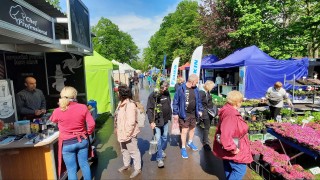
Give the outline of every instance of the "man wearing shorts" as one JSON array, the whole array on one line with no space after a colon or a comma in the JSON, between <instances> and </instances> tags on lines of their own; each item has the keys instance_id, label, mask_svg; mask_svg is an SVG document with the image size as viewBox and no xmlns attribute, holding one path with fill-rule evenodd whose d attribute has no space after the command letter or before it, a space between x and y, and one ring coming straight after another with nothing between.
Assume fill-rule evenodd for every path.
<instances>
[{"instance_id":1,"label":"man wearing shorts","mask_svg":"<svg viewBox=\"0 0 320 180\"><path fill-rule=\"evenodd\" d=\"M189 158L186 150L186 145L195 152L199 149L192 142L195 130L196 122L196 118L202 115L202 109L203 111L202 105L197 86L199 79L197 75L191 74L188 79L188 81L180 86L176 92L174 97L173 104L173 119L175 122L178 121L182 130L181 135L181 154L182 158ZM189 129L189 134L188 143L186 143L186 138Z\"/></svg>"}]
</instances>

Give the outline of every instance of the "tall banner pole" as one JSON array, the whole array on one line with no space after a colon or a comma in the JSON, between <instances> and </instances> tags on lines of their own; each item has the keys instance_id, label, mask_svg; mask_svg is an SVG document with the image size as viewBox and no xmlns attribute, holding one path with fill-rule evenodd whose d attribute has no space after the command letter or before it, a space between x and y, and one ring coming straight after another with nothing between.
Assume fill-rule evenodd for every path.
<instances>
[{"instance_id":1,"label":"tall banner pole","mask_svg":"<svg viewBox=\"0 0 320 180\"><path fill-rule=\"evenodd\" d=\"M175 87L175 86L177 79L179 64L180 57L176 57L178 58L175 58L172 64L170 78L170 87Z\"/></svg>"},{"instance_id":2,"label":"tall banner pole","mask_svg":"<svg viewBox=\"0 0 320 180\"><path fill-rule=\"evenodd\" d=\"M203 47L202 45L198 47L197 47L193 53L192 56L190 68L189 73L189 77L192 74L196 74L199 78L200 80L200 73L201 65L202 55Z\"/></svg>"},{"instance_id":3,"label":"tall banner pole","mask_svg":"<svg viewBox=\"0 0 320 180\"><path fill-rule=\"evenodd\" d=\"M164 55L163 64L163 72L162 72L165 76L166 72L165 68L166 64L166 55Z\"/></svg>"}]
</instances>

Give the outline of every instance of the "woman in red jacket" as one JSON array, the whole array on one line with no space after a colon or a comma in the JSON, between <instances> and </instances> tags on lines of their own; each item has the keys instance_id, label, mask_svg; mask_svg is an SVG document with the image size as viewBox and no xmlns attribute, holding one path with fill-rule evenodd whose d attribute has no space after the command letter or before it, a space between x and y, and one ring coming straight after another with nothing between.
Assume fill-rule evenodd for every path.
<instances>
[{"instance_id":1,"label":"woman in red jacket","mask_svg":"<svg viewBox=\"0 0 320 180\"><path fill-rule=\"evenodd\" d=\"M238 91L230 91L227 96L227 102L220 110L218 114L220 119L219 124L218 124L213 147L213 151L214 155L222 159L223 159L224 169L227 179L233 180L237 179L242 179L246 172L246 164L253 161L250 150L250 145L247 133L248 131L248 126L238 111L241 106L243 99L243 95Z\"/></svg>"},{"instance_id":2,"label":"woman in red jacket","mask_svg":"<svg viewBox=\"0 0 320 180\"><path fill-rule=\"evenodd\" d=\"M59 104L59 108L55 109L50 118L52 122L58 123L59 131L59 142L58 159L59 167L58 165L59 180L61 173L61 168L64 168L65 163L68 173L68 179L72 180L77 179L77 160L81 169L84 180L91 180L91 174L90 167L88 163L88 153L89 143L87 139L90 134L94 131L95 126L95 122L93 118L86 105L77 103L76 99L77 95L77 92L75 88L66 86L62 90L60 94ZM61 153L64 160L64 165L61 160Z\"/></svg>"}]
</instances>

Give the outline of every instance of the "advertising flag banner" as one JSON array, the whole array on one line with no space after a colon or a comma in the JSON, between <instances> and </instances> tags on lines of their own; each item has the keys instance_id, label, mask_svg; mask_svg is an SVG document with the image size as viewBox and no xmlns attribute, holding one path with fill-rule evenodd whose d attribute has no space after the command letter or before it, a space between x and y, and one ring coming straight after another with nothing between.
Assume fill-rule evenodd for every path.
<instances>
[{"instance_id":1,"label":"advertising flag banner","mask_svg":"<svg viewBox=\"0 0 320 180\"><path fill-rule=\"evenodd\" d=\"M164 55L163 64L163 72L162 72L165 76L166 72L166 68L165 70L166 62L166 55Z\"/></svg>"},{"instance_id":2,"label":"advertising flag banner","mask_svg":"<svg viewBox=\"0 0 320 180\"><path fill-rule=\"evenodd\" d=\"M199 78L200 74L201 63L203 47L204 46L200 46L196 48L192 55L191 63L190 67L189 76L192 74L196 74Z\"/></svg>"},{"instance_id":3,"label":"advertising flag banner","mask_svg":"<svg viewBox=\"0 0 320 180\"><path fill-rule=\"evenodd\" d=\"M172 64L170 78L170 87L174 87L176 83L177 79L179 64L180 57L176 57L178 58L175 58Z\"/></svg>"}]
</instances>

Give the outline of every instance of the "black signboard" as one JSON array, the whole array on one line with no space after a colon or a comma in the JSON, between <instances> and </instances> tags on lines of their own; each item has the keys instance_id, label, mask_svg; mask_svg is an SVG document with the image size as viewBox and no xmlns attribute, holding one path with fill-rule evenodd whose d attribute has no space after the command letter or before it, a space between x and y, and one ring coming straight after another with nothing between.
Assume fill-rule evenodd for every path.
<instances>
[{"instance_id":1,"label":"black signboard","mask_svg":"<svg viewBox=\"0 0 320 180\"><path fill-rule=\"evenodd\" d=\"M16 94L20 91L25 88L24 81L25 77L30 76L34 76L37 81L37 88L43 91L45 95L47 91L46 81L45 66L44 56L36 56L24 54L14 53L5 52L5 60L7 72L7 78L13 80L14 84L14 90Z\"/></svg>"},{"instance_id":2,"label":"black signboard","mask_svg":"<svg viewBox=\"0 0 320 180\"><path fill-rule=\"evenodd\" d=\"M89 16L89 12L88 10L80 0L69 0L69 5L70 9L69 14L71 26L72 40L73 41L80 44L84 46L88 49L91 49L91 42L90 29Z\"/></svg>"},{"instance_id":3,"label":"black signboard","mask_svg":"<svg viewBox=\"0 0 320 180\"><path fill-rule=\"evenodd\" d=\"M4 24L8 23L11 25L13 25L27 30L33 32L51 39L53 38L53 34L52 23L51 21L28 9L22 5L12 0L1 0L0 11L0 23L4 23Z\"/></svg>"},{"instance_id":4,"label":"black signboard","mask_svg":"<svg viewBox=\"0 0 320 180\"><path fill-rule=\"evenodd\" d=\"M61 90L65 86L71 86L76 88L79 94L85 94L85 83L84 64L83 57L69 53L46 53L46 57L47 71L48 78L49 94L52 95L59 95Z\"/></svg>"}]
</instances>

